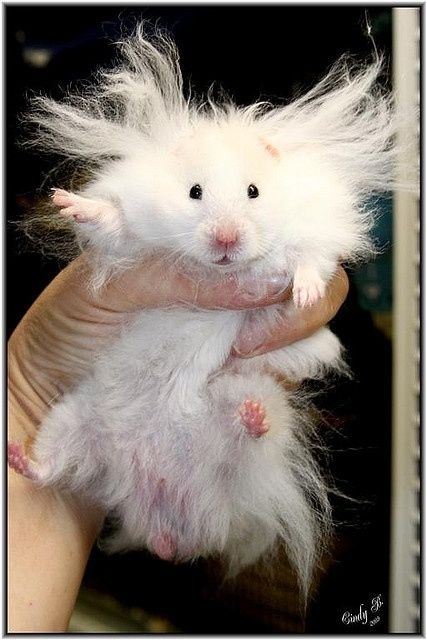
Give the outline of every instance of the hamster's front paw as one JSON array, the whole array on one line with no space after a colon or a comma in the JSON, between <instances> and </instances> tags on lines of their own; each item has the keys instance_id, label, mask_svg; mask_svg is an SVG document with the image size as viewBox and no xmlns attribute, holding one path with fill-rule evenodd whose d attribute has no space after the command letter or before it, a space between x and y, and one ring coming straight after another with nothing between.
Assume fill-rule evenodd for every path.
<instances>
[{"instance_id":1,"label":"hamster's front paw","mask_svg":"<svg viewBox=\"0 0 427 640\"><path fill-rule=\"evenodd\" d=\"M296 270L293 282L293 299L295 306L301 308L314 305L317 302L324 296L326 284L319 274L317 270L313 267L305 265L306 266L298 266Z\"/></svg>"},{"instance_id":2,"label":"hamster's front paw","mask_svg":"<svg viewBox=\"0 0 427 640\"><path fill-rule=\"evenodd\" d=\"M61 189L54 189L52 196L53 203L60 208L60 214L73 217L78 223L95 222L107 218L115 218L117 214L115 207L109 203L101 200L94 200L77 195Z\"/></svg>"}]
</instances>

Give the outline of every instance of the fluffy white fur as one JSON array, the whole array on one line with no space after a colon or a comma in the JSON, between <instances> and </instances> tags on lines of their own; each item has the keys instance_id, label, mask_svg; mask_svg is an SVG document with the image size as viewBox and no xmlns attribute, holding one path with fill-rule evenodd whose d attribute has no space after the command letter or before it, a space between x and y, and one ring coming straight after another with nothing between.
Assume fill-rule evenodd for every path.
<instances>
[{"instance_id":1,"label":"fluffy white fur","mask_svg":"<svg viewBox=\"0 0 427 640\"><path fill-rule=\"evenodd\" d=\"M173 44L162 36L149 43L140 28L133 39L122 43L123 62L113 71L100 74L99 83L84 94L60 103L41 97L31 119L38 124L42 148L53 151L91 167L91 179L78 194L63 195L63 214L74 217L78 242L93 255L94 285L99 286L116 270L126 268L152 251L164 250L165 258L196 279L210 273L262 279L283 272L293 284L294 300L285 307L249 312L184 309L151 310L137 313L118 340L97 360L92 375L59 401L43 424L33 449L37 481L84 493L116 517L120 528L109 544L112 549L147 547L164 557L181 560L219 553L228 558L232 572L255 561L282 541L299 576L303 594L307 592L312 573L331 527L328 491L311 453L311 428L293 407L291 395L274 379L273 370L293 380L323 376L328 370L342 367L339 340L326 328L299 343L245 362L229 356L232 345L244 321L274 323L279 313L293 313L294 305L312 304L322 295L339 259L360 259L372 250L368 236L373 212L366 209L369 195L390 188L392 181L394 121L390 98L377 87L380 62L353 70L343 61L307 94L287 106L275 107L262 103L243 108L227 103L187 101L182 94L182 81ZM263 403L270 428L264 436L253 438L240 419L239 408L248 398ZM240 238L236 247L212 241L231 229ZM203 188L203 199L190 199L189 190L197 183ZM260 197L248 199L248 185L256 184Z\"/></svg>"}]
</instances>

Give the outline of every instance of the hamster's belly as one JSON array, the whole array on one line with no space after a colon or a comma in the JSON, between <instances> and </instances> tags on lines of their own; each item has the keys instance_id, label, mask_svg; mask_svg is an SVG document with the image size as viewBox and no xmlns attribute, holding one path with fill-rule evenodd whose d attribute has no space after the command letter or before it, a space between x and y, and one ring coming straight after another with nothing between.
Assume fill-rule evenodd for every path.
<instances>
[{"instance_id":1,"label":"hamster's belly","mask_svg":"<svg viewBox=\"0 0 427 640\"><path fill-rule=\"evenodd\" d=\"M287 432L290 428L286 394L269 375L254 372L242 375L221 370L242 321L242 314L230 312L186 313L144 312L113 347L100 358L86 393L93 396L94 417L89 427L99 439L103 463L103 476L96 486L96 501L119 518L120 531L111 544L113 549L147 547L159 555L184 559L223 550L231 531L250 531L264 519L270 521L275 498L274 491L283 461ZM239 408L248 396L266 404L270 430L265 438L254 439L245 430L239 419Z\"/></svg>"},{"instance_id":2,"label":"hamster's belly","mask_svg":"<svg viewBox=\"0 0 427 640\"><path fill-rule=\"evenodd\" d=\"M187 404L185 413L158 401L159 393L151 405L152 390L133 394L132 404L113 408L106 426L106 438L111 444L102 500L104 507L118 516L122 529L115 541L115 550L145 546L162 557L173 547L173 558L182 560L223 551L232 530L248 531L263 524L258 514L266 510L265 501L270 498L267 478L278 473L283 463L283 453L286 448L287 400L285 393L270 376L255 374L241 376L225 372L216 375L213 383L215 390L211 394L210 383L206 383L194 403ZM239 408L246 398L254 395L269 408L270 434L257 441L246 432L239 418ZM111 397L106 393L106 401L111 402ZM257 478L263 479L258 485Z\"/></svg>"}]
</instances>

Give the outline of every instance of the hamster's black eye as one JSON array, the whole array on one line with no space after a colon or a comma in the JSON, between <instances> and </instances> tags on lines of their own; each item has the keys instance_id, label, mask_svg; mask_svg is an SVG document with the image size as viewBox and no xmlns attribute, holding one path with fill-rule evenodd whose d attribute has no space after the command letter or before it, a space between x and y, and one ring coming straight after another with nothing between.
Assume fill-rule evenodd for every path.
<instances>
[{"instance_id":1,"label":"hamster's black eye","mask_svg":"<svg viewBox=\"0 0 427 640\"><path fill-rule=\"evenodd\" d=\"M248 197L251 198L256 198L259 196L259 192L257 187L253 184L250 184L247 190Z\"/></svg>"},{"instance_id":2,"label":"hamster's black eye","mask_svg":"<svg viewBox=\"0 0 427 640\"><path fill-rule=\"evenodd\" d=\"M191 187L189 194L191 199L196 199L201 200L202 198L202 194L203 192L201 186L198 184L196 184Z\"/></svg>"}]
</instances>

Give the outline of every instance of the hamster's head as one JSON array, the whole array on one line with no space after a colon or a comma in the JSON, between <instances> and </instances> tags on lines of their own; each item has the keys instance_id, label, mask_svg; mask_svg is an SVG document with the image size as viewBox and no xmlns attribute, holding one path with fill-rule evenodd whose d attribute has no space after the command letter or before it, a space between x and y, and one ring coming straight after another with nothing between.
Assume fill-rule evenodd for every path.
<instances>
[{"instance_id":1,"label":"hamster's head","mask_svg":"<svg viewBox=\"0 0 427 640\"><path fill-rule=\"evenodd\" d=\"M179 144L174 152L174 162L179 185L185 199L182 203L182 219L180 225L183 235L177 241L185 252L203 265L222 270L238 270L263 258L270 247L274 234L269 223L271 216L273 185L278 169L277 150L261 139L235 128L208 128L194 133Z\"/></svg>"},{"instance_id":2,"label":"hamster's head","mask_svg":"<svg viewBox=\"0 0 427 640\"><path fill-rule=\"evenodd\" d=\"M149 155L130 158L120 164L120 176L114 176L127 226L144 248L164 250L175 260L184 257L206 268L228 272L246 269L261 271L287 268L303 250L315 250L319 245L325 251L329 237L338 235L340 222L351 204L337 174L322 165L314 152L281 149L249 128L211 124L199 127L180 139L167 150L154 151Z\"/></svg>"}]
</instances>

